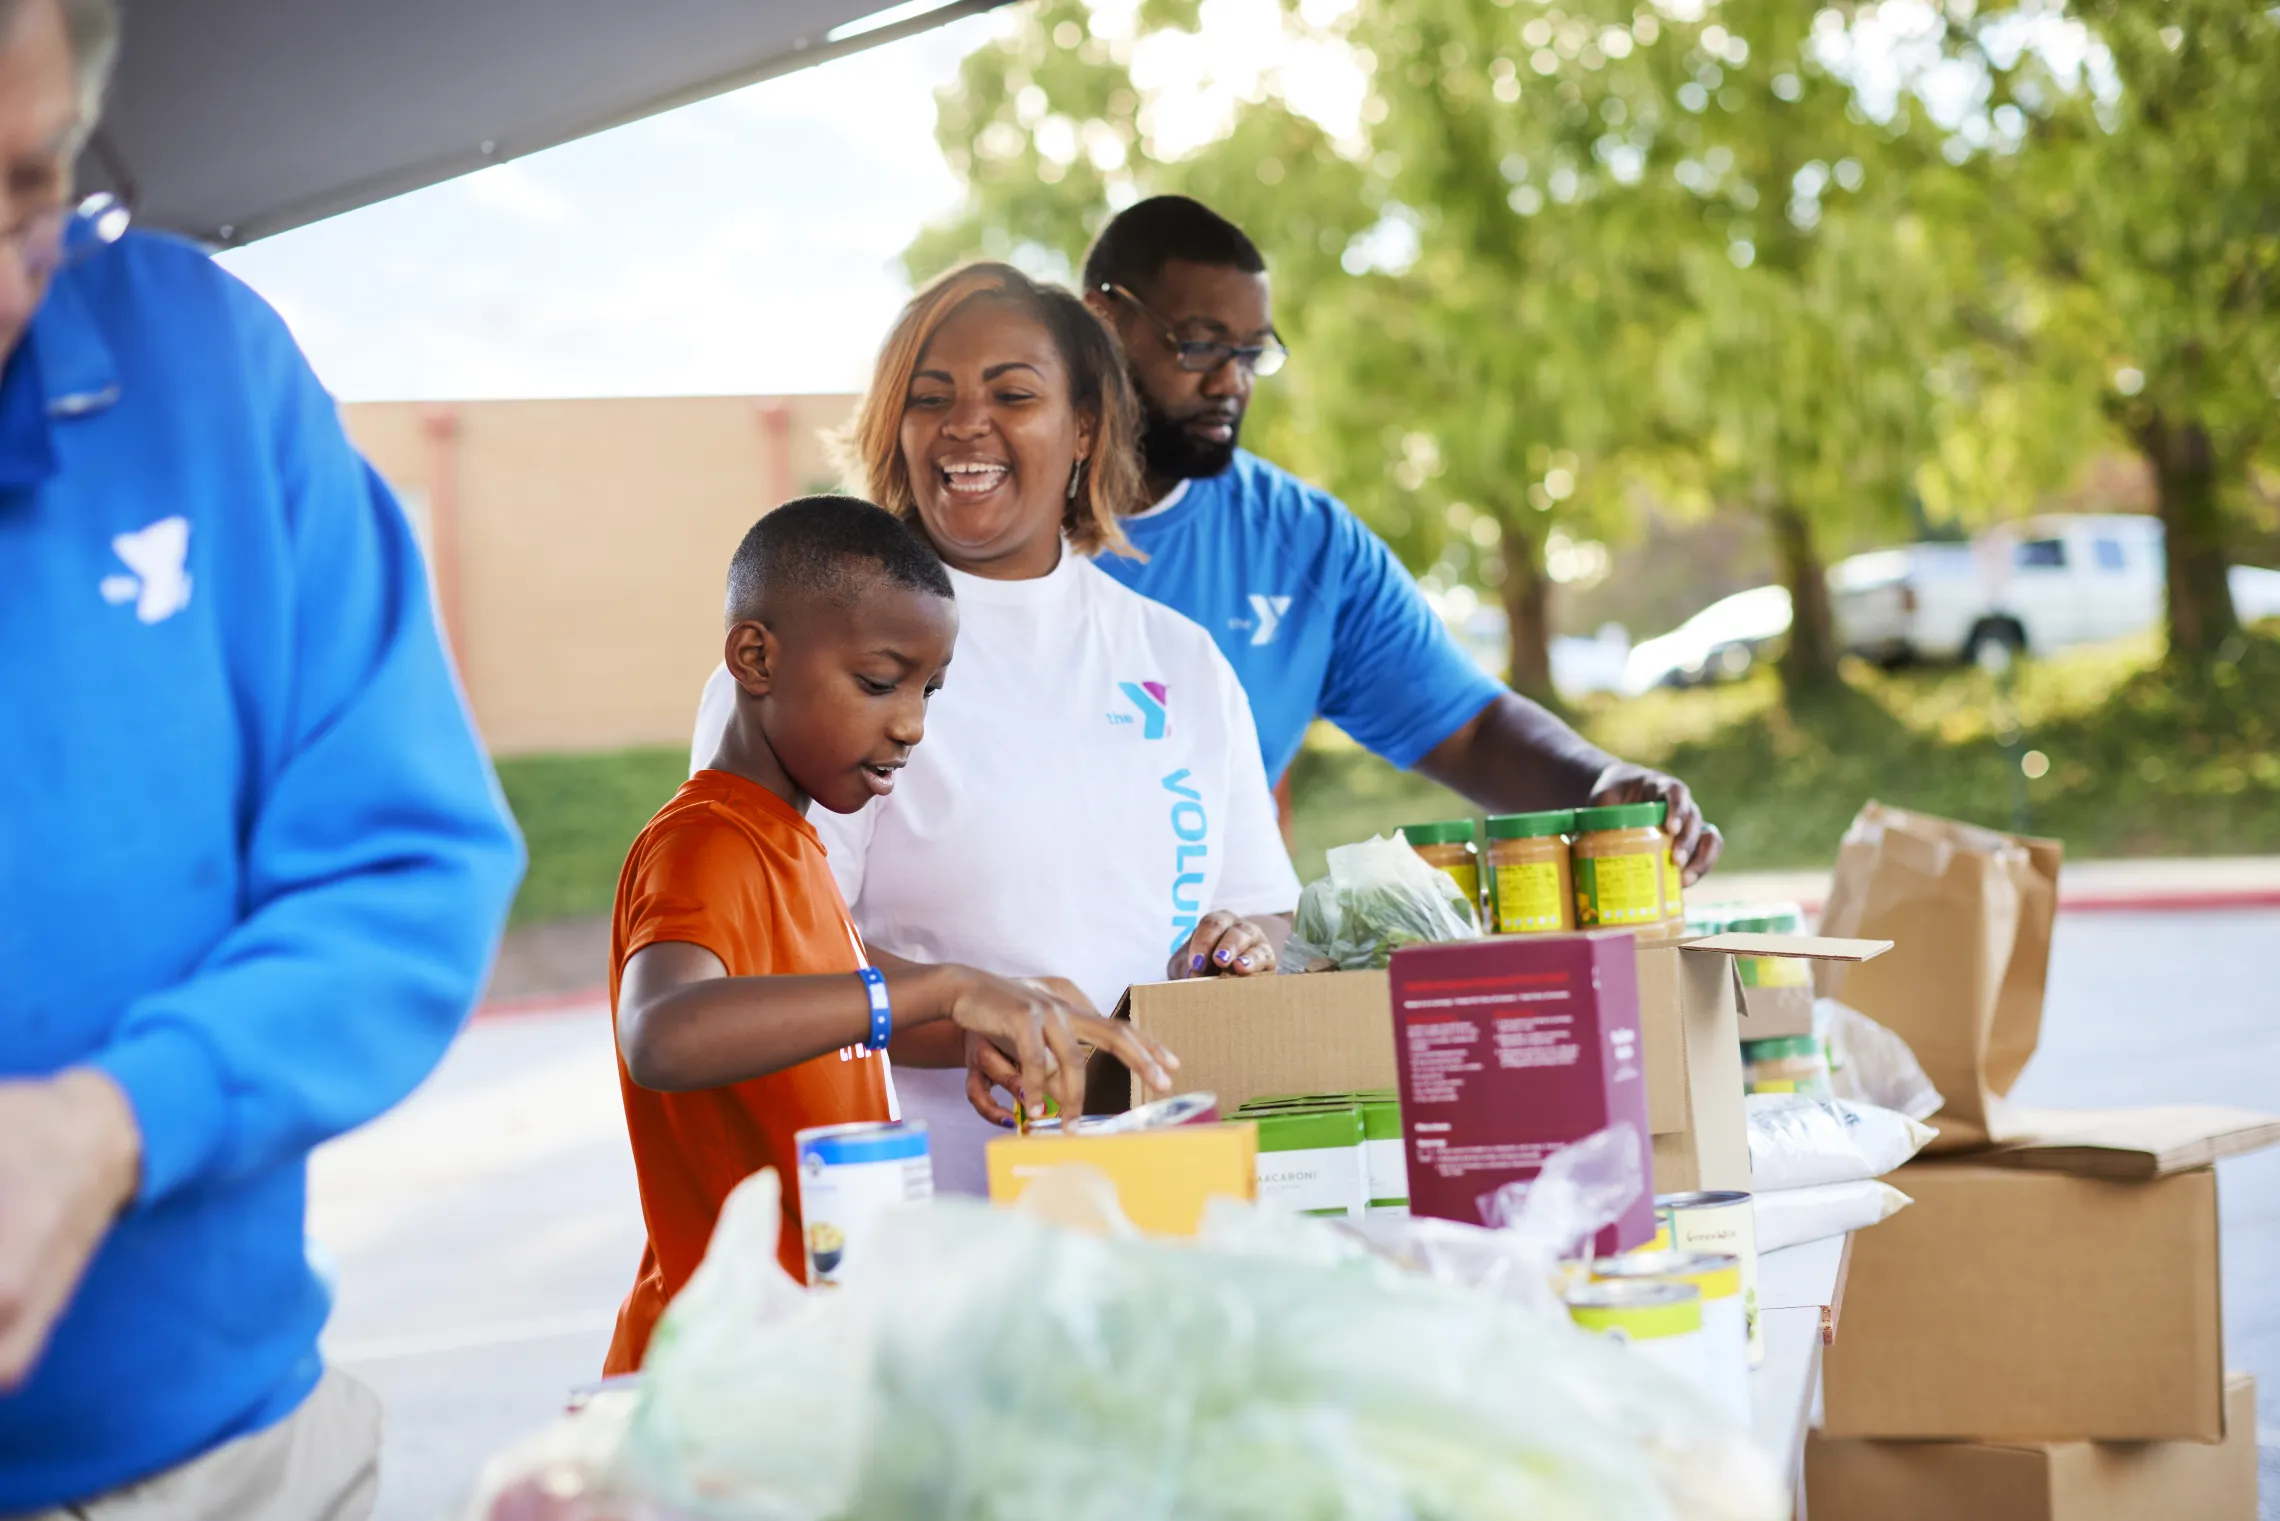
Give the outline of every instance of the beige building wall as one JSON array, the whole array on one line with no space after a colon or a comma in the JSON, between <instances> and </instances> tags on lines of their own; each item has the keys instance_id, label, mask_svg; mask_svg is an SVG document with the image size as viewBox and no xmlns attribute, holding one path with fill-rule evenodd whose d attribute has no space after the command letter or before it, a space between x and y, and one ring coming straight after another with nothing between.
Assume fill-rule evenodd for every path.
<instances>
[{"instance_id":1,"label":"beige building wall","mask_svg":"<svg viewBox=\"0 0 2280 1521\"><path fill-rule=\"evenodd\" d=\"M851 395L355 404L343 408L349 433L401 496L428 552L439 608L480 728L494 753L509 754L686 742L702 683L719 658L725 569L742 534L770 505L836 481L820 435L851 415Z\"/></svg>"}]
</instances>

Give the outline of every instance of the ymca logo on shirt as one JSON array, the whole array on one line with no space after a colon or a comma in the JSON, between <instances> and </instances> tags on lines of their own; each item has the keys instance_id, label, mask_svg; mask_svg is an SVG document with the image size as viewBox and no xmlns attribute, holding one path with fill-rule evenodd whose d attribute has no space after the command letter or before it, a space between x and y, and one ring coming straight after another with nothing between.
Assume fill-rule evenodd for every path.
<instances>
[{"instance_id":1,"label":"ymca logo on shirt","mask_svg":"<svg viewBox=\"0 0 2280 1521\"><path fill-rule=\"evenodd\" d=\"M193 581L186 568L190 524L185 517L178 515L162 519L136 532L117 535L111 541L112 549L133 574L114 574L103 578L97 587L104 600L115 607L133 601L138 621L146 625L162 622L189 605Z\"/></svg>"},{"instance_id":2,"label":"ymca logo on shirt","mask_svg":"<svg viewBox=\"0 0 2280 1521\"><path fill-rule=\"evenodd\" d=\"M1168 688L1165 683L1157 681L1119 682L1119 689L1133 705L1134 712L1113 711L1108 714L1109 722L1119 725L1131 725L1137 721L1143 728L1142 739L1157 740L1165 736L1167 721Z\"/></svg>"},{"instance_id":3,"label":"ymca logo on shirt","mask_svg":"<svg viewBox=\"0 0 2280 1521\"><path fill-rule=\"evenodd\" d=\"M1229 619L1230 629L1251 631L1250 646L1259 647L1271 644L1279 631L1280 623L1291 607L1293 600L1291 596L1251 593L1247 599L1255 617Z\"/></svg>"}]
</instances>

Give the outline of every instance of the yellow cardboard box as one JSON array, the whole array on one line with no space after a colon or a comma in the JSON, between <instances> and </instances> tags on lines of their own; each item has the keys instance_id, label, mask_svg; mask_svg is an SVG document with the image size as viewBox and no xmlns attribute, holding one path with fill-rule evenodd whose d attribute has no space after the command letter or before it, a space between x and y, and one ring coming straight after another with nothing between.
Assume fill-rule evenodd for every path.
<instances>
[{"instance_id":1,"label":"yellow cardboard box","mask_svg":"<svg viewBox=\"0 0 2280 1521\"><path fill-rule=\"evenodd\" d=\"M1037 1177L1055 1168L1079 1164L1097 1170L1112 1182L1125 1215L1140 1229L1155 1234L1187 1236L1197 1233L1207 1199L1219 1196L1249 1201L1255 1197L1257 1127L1244 1122L1182 1126L1163 1130L1097 1136L1044 1134L997 1139L986 1148L991 1202L1008 1205L1021 1197Z\"/></svg>"}]
</instances>

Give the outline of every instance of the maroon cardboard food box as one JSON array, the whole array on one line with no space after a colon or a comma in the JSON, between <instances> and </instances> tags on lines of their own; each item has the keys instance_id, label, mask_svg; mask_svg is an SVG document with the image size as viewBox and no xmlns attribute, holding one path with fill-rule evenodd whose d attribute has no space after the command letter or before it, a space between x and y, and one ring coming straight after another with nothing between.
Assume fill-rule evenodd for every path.
<instances>
[{"instance_id":1,"label":"maroon cardboard food box","mask_svg":"<svg viewBox=\"0 0 2280 1521\"><path fill-rule=\"evenodd\" d=\"M1480 1200L1508 1182L1533 1179L1550 1153L1623 1120L1639 1137L1641 1180L1651 1177L1650 1136L1640 1032L1635 942L1630 933L1520 936L1400 949L1390 960L1391 1003L1404 1119L1411 1213L1482 1224ZM1654 1233L1651 1188L1643 1183L1639 1198L1595 1242L1600 1255L1644 1245Z\"/></svg>"}]
</instances>

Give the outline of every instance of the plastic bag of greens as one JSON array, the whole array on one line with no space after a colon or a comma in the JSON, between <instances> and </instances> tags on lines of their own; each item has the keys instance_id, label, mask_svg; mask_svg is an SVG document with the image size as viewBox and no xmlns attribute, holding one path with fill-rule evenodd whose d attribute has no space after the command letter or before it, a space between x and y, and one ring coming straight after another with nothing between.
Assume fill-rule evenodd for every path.
<instances>
[{"instance_id":1,"label":"plastic bag of greens","mask_svg":"<svg viewBox=\"0 0 2280 1521\"><path fill-rule=\"evenodd\" d=\"M1407 944L1480 938L1478 913L1450 875L1427 864L1404 840L1379 837L1327 851L1327 874L1303 889L1281 965L1288 971L1384 969L1393 951Z\"/></svg>"},{"instance_id":2,"label":"plastic bag of greens","mask_svg":"<svg viewBox=\"0 0 2280 1521\"><path fill-rule=\"evenodd\" d=\"M724 1216L705 1266L725 1256L747 1265L681 1297L668 1314L674 1333L653 1349L624 1459L624 1479L651 1499L697 1516L795 1521L1021 1521L1044 1514L1071 1521L1384 1521L1425 1516L1444 1521L1774 1521L1789 1514L1780 1485L1755 1447L1682 1380L1549 1314L1398 1268L1341 1229L1218 1200L1193 1243L1082 1233L1015 1211L941 1200L887 1216L858 1275L785 1317L770 1286L775 1208L740 1208L741 1193Z\"/></svg>"}]
</instances>

